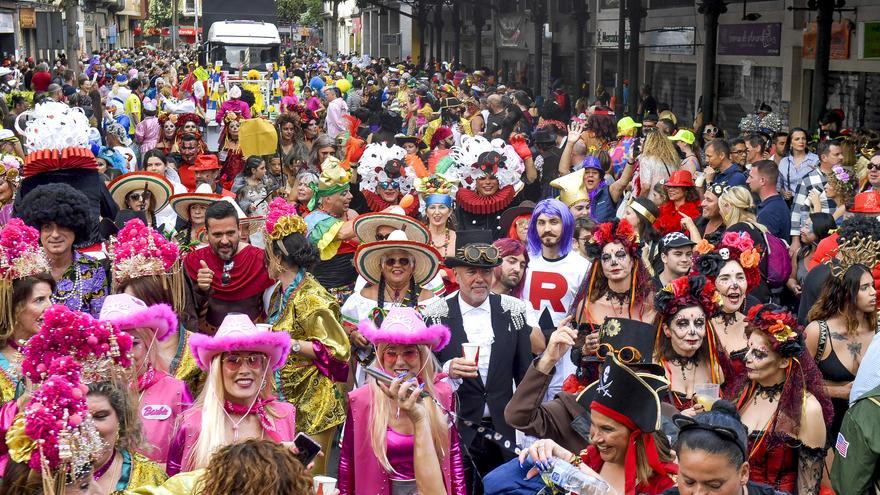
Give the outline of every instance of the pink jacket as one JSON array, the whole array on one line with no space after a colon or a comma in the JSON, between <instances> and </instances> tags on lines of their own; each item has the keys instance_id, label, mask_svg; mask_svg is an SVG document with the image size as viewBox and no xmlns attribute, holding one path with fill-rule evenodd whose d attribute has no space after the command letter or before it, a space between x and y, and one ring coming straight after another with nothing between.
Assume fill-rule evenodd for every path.
<instances>
[{"instance_id":1,"label":"pink jacket","mask_svg":"<svg viewBox=\"0 0 880 495\"><path fill-rule=\"evenodd\" d=\"M201 408L193 408L184 412L181 416L171 442L168 453L166 471L169 476L173 476L178 473L193 470L191 456L199 435L201 424ZM294 406L284 401L274 401L271 405L272 411L279 417L274 417L276 432L265 431L266 436L276 442L293 442L296 433L295 428L295 414L296 410Z\"/></svg>"},{"instance_id":2,"label":"pink jacket","mask_svg":"<svg viewBox=\"0 0 880 495\"><path fill-rule=\"evenodd\" d=\"M228 99L222 103L219 110L216 115L216 120L218 123L222 123L224 117L227 112L239 112L243 119L251 119L251 111L249 105L245 102L239 99Z\"/></svg>"},{"instance_id":3,"label":"pink jacket","mask_svg":"<svg viewBox=\"0 0 880 495\"><path fill-rule=\"evenodd\" d=\"M339 485L340 495L388 495L392 492L388 474L375 456L370 441L370 421L372 394L370 386L365 385L349 393L349 409L344 431L339 468ZM446 484L446 492L451 495L463 495L467 493L457 429L453 424L450 428L450 451L441 464ZM437 375L434 385L438 400L449 411L453 410L453 391L447 383L440 380L446 375Z\"/></svg>"},{"instance_id":4,"label":"pink jacket","mask_svg":"<svg viewBox=\"0 0 880 495\"><path fill-rule=\"evenodd\" d=\"M142 421L145 437L148 445L143 454L160 464L166 462L176 420L181 413L190 407L192 398L184 382L164 373L164 376L143 391L139 406L139 415Z\"/></svg>"},{"instance_id":5,"label":"pink jacket","mask_svg":"<svg viewBox=\"0 0 880 495\"><path fill-rule=\"evenodd\" d=\"M157 118L155 117L148 117L138 123L135 129L135 141L139 144L141 153L145 153L156 147L159 137L160 137L161 127Z\"/></svg>"}]
</instances>

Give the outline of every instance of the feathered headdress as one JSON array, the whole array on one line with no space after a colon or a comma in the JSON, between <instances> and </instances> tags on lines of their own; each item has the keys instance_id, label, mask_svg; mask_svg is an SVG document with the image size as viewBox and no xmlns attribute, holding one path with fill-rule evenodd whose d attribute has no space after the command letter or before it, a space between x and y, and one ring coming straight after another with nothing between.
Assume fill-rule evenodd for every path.
<instances>
[{"instance_id":1,"label":"feathered headdress","mask_svg":"<svg viewBox=\"0 0 880 495\"><path fill-rule=\"evenodd\" d=\"M747 283L747 293L755 288L760 282L761 276L759 266L761 256L751 237L745 232L726 232L717 246L712 244L705 239L700 240L694 248L694 266L697 271L709 279L713 283L723 267L729 261L737 261L745 272Z\"/></svg>"},{"instance_id":2,"label":"feathered headdress","mask_svg":"<svg viewBox=\"0 0 880 495\"><path fill-rule=\"evenodd\" d=\"M22 373L33 383L40 383L50 376L48 363L66 356L71 357L82 366L81 376L83 382L88 383L107 380L112 377L124 375L132 364L130 354L132 347L132 336L117 329L111 323L98 321L86 313L71 310L63 305L54 305L45 311L43 324L37 334L30 338L23 352Z\"/></svg>"},{"instance_id":3,"label":"feathered headdress","mask_svg":"<svg viewBox=\"0 0 880 495\"><path fill-rule=\"evenodd\" d=\"M476 190L476 180L487 175L492 175L498 179L500 189L510 185L517 189L521 183L521 177L525 169L524 161L516 152L514 148L500 139L495 139L490 142L481 136L462 136L462 145L451 148L449 155L454 160L454 167L450 169L458 179L461 185L470 190Z\"/></svg>"},{"instance_id":4,"label":"feathered headdress","mask_svg":"<svg viewBox=\"0 0 880 495\"><path fill-rule=\"evenodd\" d=\"M11 460L20 463L26 463L32 469L41 473L44 494L64 493L63 485L79 480L90 473L95 456L104 450L105 446L89 412L87 402L88 387L80 381L80 365L68 357L62 357L51 362L48 367L52 374L33 393L24 408L24 412L16 417L5 438Z\"/></svg>"},{"instance_id":5,"label":"feathered headdress","mask_svg":"<svg viewBox=\"0 0 880 495\"><path fill-rule=\"evenodd\" d=\"M26 158L22 175L26 178L40 173L64 169L97 169L97 163L91 148L89 137L90 124L82 109L55 102L48 102L35 105L34 109L21 113L14 123L19 135L24 136L29 153ZM26 130L21 127L22 116L28 119Z\"/></svg>"},{"instance_id":6,"label":"feathered headdress","mask_svg":"<svg viewBox=\"0 0 880 495\"><path fill-rule=\"evenodd\" d=\"M405 162L406 152L402 147L395 145L388 147L381 143L372 143L365 148L359 162L358 170L361 180L361 190L375 193L379 184L391 181L397 181L401 194L405 196L411 192L416 175L415 171Z\"/></svg>"}]
</instances>

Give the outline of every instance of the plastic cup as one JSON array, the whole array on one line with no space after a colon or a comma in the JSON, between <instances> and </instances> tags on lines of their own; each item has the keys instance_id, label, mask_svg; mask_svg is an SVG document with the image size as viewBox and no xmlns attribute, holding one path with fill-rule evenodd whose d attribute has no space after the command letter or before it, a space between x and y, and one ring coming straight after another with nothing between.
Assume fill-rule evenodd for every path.
<instances>
[{"instance_id":1,"label":"plastic cup","mask_svg":"<svg viewBox=\"0 0 880 495\"><path fill-rule=\"evenodd\" d=\"M263 323L259 323L254 325L256 326L256 327L259 331L264 332L273 332L272 325Z\"/></svg>"},{"instance_id":2,"label":"plastic cup","mask_svg":"<svg viewBox=\"0 0 880 495\"><path fill-rule=\"evenodd\" d=\"M337 479L331 477L325 476L314 476L313 479L314 488L316 495L332 495L336 489Z\"/></svg>"},{"instance_id":3,"label":"plastic cup","mask_svg":"<svg viewBox=\"0 0 880 495\"><path fill-rule=\"evenodd\" d=\"M711 411L712 406L720 397L720 385L712 383L701 383L695 385L695 402L703 406L705 411Z\"/></svg>"},{"instance_id":4,"label":"plastic cup","mask_svg":"<svg viewBox=\"0 0 880 495\"><path fill-rule=\"evenodd\" d=\"M463 358L474 363L474 364L478 364L480 345L473 343L463 343L462 348Z\"/></svg>"}]
</instances>

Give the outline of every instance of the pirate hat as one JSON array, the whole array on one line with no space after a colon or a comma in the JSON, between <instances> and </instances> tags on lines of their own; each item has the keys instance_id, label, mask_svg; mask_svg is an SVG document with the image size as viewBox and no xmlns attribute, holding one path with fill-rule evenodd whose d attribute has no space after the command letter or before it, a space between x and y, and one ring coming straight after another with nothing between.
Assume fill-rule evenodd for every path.
<instances>
[{"instance_id":1,"label":"pirate hat","mask_svg":"<svg viewBox=\"0 0 880 495\"><path fill-rule=\"evenodd\" d=\"M608 355L600 372L600 379L586 387L578 396L577 400L587 411L594 410L632 429L637 429L647 434L660 428L661 411L659 394L668 388L669 382L664 376L647 373L638 373L628 366L620 363L614 356Z\"/></svg>"}]
</instances>

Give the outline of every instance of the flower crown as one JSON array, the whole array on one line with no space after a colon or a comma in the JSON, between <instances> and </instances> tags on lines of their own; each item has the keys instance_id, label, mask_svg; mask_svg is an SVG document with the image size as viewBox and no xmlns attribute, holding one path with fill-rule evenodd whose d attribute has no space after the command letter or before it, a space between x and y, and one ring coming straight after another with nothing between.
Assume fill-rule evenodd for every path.
<instances>
[{"instance_id":1,"label":"flower crown","mask_svg":"<svg viewBox=\"0 0 880 495\"><path fill-rule=\"evenodd\" d=\"M44 483L55 480L55 476L63 475L66 483L78 479L89 472L95 455L104 449L104 444L88 410L87 401L88 388L80 379L78 365L69 358L61 358L52 362L50 368L60 373L51 376L36 389L24 409L24 413L19 415L7 432L6 441L11 459L20 463L26 462L30 468L43 473Z\"/></svg>"},{"instance_id":2,"label":"flower crown","mask_svg":"<svg viewBox=\"0 0 880 495\"><path fill-rule=\"evenodd\" d=\"M601 254L601 250L607 245L614 242L620 242L624 247L629 255L634 257L638 257L641 247L638 234L627 220L622 219L599 224L589 240L586 247L590 255L597 259Z\"/></svg>"},{"instance_id":3,"label":"flower crown","mask_svg":"<svg viewBox=\"0 0 880 495\"><path fill-rule=\"evenodd\" d=\"M834 180L834 187L842 193L847 194L851 193L853 189L853 184L851 181L851 175L841 165L835 165L832 169L832 174L828 175L830 179Z\"/></svg>"},{"instance_id":4,"label":"flower crown","mask_svg":"<svg viewBox=\"0 0 880 495\"><path fill-rule=\"evenodd\" d=\"M127 222L111 245L113 264L112 270L114 283L146 276L157 276L173 272L180 257L180 248L178 244L169 240L153 229L148 227L139 219L135 218Z\"/></svg>"},{"instance_id":5,"label":"flower crown","mask_svg":"<svg viewBox=\"0 0 880 495\"><path fill-rule=\"evenodd\" d=\"M12 218L0 231L0 279L15 280L41 273L50 272L50 266L44 252L39 243L39 231L27 225L20 218Z\"/></svg>"},{"instance_id":6,"label":"flower crown","mask_svg":"<svg viewBox=\"0 0 880 495\"><path fill-rule=\"evenodd\" d=\"M695 268L699 273L714 281L727 261L736 260L742 267L745 273L747 282L747 291L750 291L760 283L760 271L759 266L761 255L752 238L745 232L726 232L717 246L704 239L700 240L694 248Z\"/></svg>"},{"instance_id":7,"label":"flower crown","mask_svg":"<svg viewBox=\"0 0 880 495\"><path fill-rule=\"evenodd\" d=\"M796 317L786 309L773 303L766 304L756 304L749 309L746 320L750 327L761 331L770 337L770 344L774 351L785 357L791 357L799 355L803 349L803 344Z\"/></svg>"},{"instance_id":8,"label":"flower crown","mask_svg":"<svg viewBox=\"0 0 880 495\"><path fill-rule=\"evenodd\" d=\"M701 306L709 318L719 310L721 299L712 280L700 275L692 275L677 278L668 284L655 295L655 309L665 317L670 317L682 309L691 306Z\"/></svg>"},{"instance_id":9,"label":"flower crown","mask_svg":"<svg viewBox=\"0 0 880 495\"><path fill-rule=\"evenodd\" d=\"M4 153L0 155L0 180L4 180L8 182L15 182L20 175L23 162L18 156Z\"/></svg>"},{"instance_id":10,"label":"flower crown","mask_svg":"<svg viewBox=\"0 0 880 495\"><path fill-rule=\"evenodd\" d=\"M22 372L32 383L40 383L50 376L48 363L52 363L56 359L69 356L82 366L81 379L84 383L89 383L106 380L113 374L124 373L131 365L132 336L117 329L108 322L102 322L85 313L71 310L63 305L54 305L45 311L43 323L38 333L31 337L23 351Z\"/></svg>"},{"instance_id":11,"label":"flower crown","mask_svg":"<svg viewBox=\"0 0 880 495\"><path fill-rule=\"evenodd\" d=\"M304 221L297 213L294 205L289 203L281 197L277 197L268 206L268 213L266 219L266 230L269 239L273 241L282 239L291 234L297 233L306 235L307 227Z\"/></svg>"}]
</instances>

